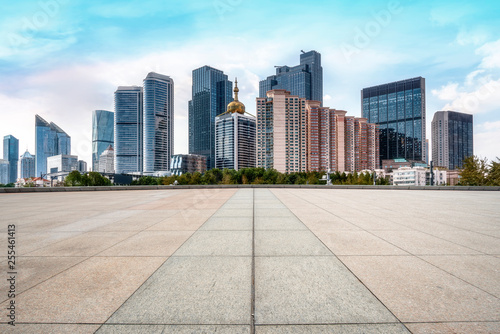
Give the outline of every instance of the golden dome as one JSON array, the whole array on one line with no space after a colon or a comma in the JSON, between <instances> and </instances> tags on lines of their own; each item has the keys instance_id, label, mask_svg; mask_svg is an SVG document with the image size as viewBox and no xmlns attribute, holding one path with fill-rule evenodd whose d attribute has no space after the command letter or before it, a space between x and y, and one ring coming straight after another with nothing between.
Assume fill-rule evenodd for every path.
<instances>
[{"instance_id":1,"label":"golden dome","mask_svg":"<svg viewBox=\"0 0 500 334\"><path fill-rule=\"evenodd\" d=\"M234 101L230 102L227 107L227 113L233 113L237 112L241 114L244 114L245 112L245 105L239 101L238 100L238 94L239 90L237 86L237 78L235 81L235 85L234 92L235 94Z\"/></svg>"}]
</instances>

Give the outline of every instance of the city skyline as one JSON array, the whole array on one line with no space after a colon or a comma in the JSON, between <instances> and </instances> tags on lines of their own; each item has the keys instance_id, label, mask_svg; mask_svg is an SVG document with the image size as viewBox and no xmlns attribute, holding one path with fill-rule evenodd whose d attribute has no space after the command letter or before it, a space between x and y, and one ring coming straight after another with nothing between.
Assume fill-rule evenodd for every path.
<instances>
[{"instance_id":1,"label":"city skyline","mask_svg":"<svg viewBox=\"0 0 500 334\"><path fill-rule=\"evenodd\" d=\"M430 123L436 111L449 110L474 114L474 153L491 160L500 155L497 144L500 140L500 60L500 42L496 33L498 26L496 18L500 5L491 1L478 4L439 1L430 5L420 0L411 3L365 2L344 4L337 2L316 1L314 6L293 1L265 3L267 10L262 12L263 1L170 2L162 5L152 1L131 2L124 6L116 3L96 4L73 4L60 0L6 4L0 17L4 28L0 50L0 136L12 135L20 139L19 152L35 152L34 115L38 114L57 123L72 137L72 153L91 164L92 144L91 127L93 109L113 110L113 93L118 86L136 84L152 71L170 76L175 82L175 154L188 153L188 102L191 95L191 74L193 69L206 65L219 69L231 78L238 77L243 93L240 98L254 116L259 82L267 78L274 70L274 66L294 65L301 50L315 50L322 54L324 104L332 108L347 110L353 116L361 116L359 91L363 88L419 76L426 77L427 132L426 138L431 140ZM337 28L328 33L324 22L338 21ZM134 50L130 49L131 42L135 42Z\"/></svg>"}]
</instances>

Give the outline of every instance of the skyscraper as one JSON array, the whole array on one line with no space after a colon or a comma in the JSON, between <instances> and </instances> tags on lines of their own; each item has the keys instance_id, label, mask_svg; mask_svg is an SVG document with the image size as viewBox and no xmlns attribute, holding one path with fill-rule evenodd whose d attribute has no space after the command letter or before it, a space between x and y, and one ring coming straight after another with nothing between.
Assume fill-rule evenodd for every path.
<instances>
[{"instance_id":1,"label":"skyscraper","mask_svg":"<svg viewBox=\"0 0 500 334\"><path fill-rule=\"evenodd\" d=\"M465 158L473 155L473 115L452 111L437 111L434 115L431 125L432 131L432 159L435 166L445 167L451 170L463 168L463 161Z\"/></svg>"},{"instance_id":2,"label":"skyscraper","mask_svg":"<svg viewBox=\"0 0 500 334\"><path fill-rule=\"evenodd\" d=\"M4 159L0 159L0 184L8 184L9 182L9 161Z\"/></svg>"},{"instance_id":3,"label":"skyscraper","mask_svg":"<svg viewBox=\"0 0 500 334\"><path fill-rule=\"evenodd\" d=\"M286 66L276 66L276 75L270 76L266 79L259 82L259 98L266 98L266 92L270 90L277 89L289 91L291 95L310 100L319 101L322 105L323 99L323 70L321 64L321 54L313 50L314 51L304 52L300 55L300 65L292 67Z\"/></svg>"},{"instance_id":4,"label":"skyscraper","mask_svg":"<svg viewBox=\"0 0 500 334\"><path fill-rule=\"evenodd\" d=\"M226 111L226 107L232 100L232 83L225 74L221 71L208 66L203 67L193 70L192 77L192 99L189 103L189 153L203 155L207 157L207 168L215 168L215 117Z\"/></svg>"},{"instance_id":5,"label":"skyscraper","mask_svg":"<svg viewBox=\"0 0 500 334\"><path fill-rule=\"evenodd\" d=\"M238 170L242 168L256 167L256 120L254 116L245 114L245 105L238 100L238 92L237 81L235 81L234 93L235 93L234 101L229 104L225 113L216 117L216 136L215 140L216 150L216 158L215 167L221 169L225 168Z\"/></svg>"},{"instance_id":6,"label":"skyscraper","mask_svg":"<svg viewBox=\"0 0 500 334\"><path fill-rule=\"evenodd\" d=\"M115 167L115 172L120 173L138 172L142 171L143 162L142 158L143 154L143 88L135 86L120 86L115 93L114 101L115 115L114 119Z\"/></svg>"},{"instance_id":7,"label":"skyscraper","mask_svg":"<svg viewBox=\"0 0 500 334\"><path fill-rule=\"evenodd\" d=\"M174 142L174 82L170 77L152 72L144 79L144 105L143 128L144 143L143 146L143 172L167 171L170 170L170 159L173 154Z\"/></svg>"},{"instance_id":8,"label":"skyscraper","mask_svg":"<svg viewBox=\"0 0 500 334\"><path fill-rule=\"evenodd\" d=\"M99 157L109 145L114 145L114 113L110 111L102 110L95 110L92 114L92 170L97 172L99 165Z\"/></svg>"},{"instance_id":9,"label":"skyscraper","mask_svg":"<svg viewBox=\"0 0 500 334\"><path fill-rule=\"evenodd\" d=\"M394 159L403 158L408 160L425 161L426 118L425 95L425 79L421 77L366 88L361 91L362 99L362 116L367 119L369 123L374 123L379 125L380 137L380 154L379 165L383 159Z\"/></svg>"},{"instance_id":10,"label":"skyscraper","mask_svg":"<svg viewBox=\"0 0 500 334\"><path fill-rule=\"evenodd\" d=\"M67 155L71 154L71 137L53 122L49 123L37 114L35 117L35 137L36 153L35 151L36 159L36 177L47 173L47 158L51 156L63 154Z\"/></svg>"},{"instance_id":11,"label":"skyscraper","mask_svg":"<svg viewBox=\"0 0 500 334\"><path fill-rule=\"evenodd\" d=\"M28 150L26 150L26 152L22 155L21 156L19 162L19 177L22 178L26 178L35 177L35 157L28 152Z\"/></svg>"},{"instance_id":12,"label":"skyscraper","mask_svg":"<svg viewBox=\"0 0 500 334\"><path fill-rule=\"evenodd\" d=\"M12 135L4 136L3 147L3 158L9 162L9 173L8 177L9 181L8 183L15 183L17 179L18 169L19 147L19 140Z\"/></svg>"}]
</instances>

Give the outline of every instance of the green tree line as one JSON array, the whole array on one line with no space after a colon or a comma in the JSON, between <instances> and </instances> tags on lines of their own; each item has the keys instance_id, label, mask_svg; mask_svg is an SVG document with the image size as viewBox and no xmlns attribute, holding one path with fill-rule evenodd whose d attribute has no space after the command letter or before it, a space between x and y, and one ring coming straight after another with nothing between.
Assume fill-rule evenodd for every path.
<instances>
[{"instance_id":1,"label":"green tree line","mask_svg":"<svg viewBox=\"0 0 500 334\"><path fill-rule=\"evenodd\" d=\"M460 172L460 176L459 185L468 186L500 186L500 160L497 156L496 161L489 163L487 159L485 158L482 159L476 156L472 156L464 159L463 168Z\"/></svg>"}]
</instances>

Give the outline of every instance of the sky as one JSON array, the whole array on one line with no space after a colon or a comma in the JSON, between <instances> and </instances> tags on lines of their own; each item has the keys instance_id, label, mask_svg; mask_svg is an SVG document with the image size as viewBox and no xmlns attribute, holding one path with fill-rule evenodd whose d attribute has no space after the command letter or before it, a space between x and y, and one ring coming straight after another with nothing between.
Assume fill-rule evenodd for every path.
<instances>
[{"instance_id":1,"label":"sky","mask_svg":"<svg viewBox=\"0 0 500 334\"><path fill-rule=\"evenodd\" d=\"M188 153L188 102L191 98L192 70L207 65L220 69L232 80L237 76L241 99L250 113L254 114L259 81L275 73L274 65L298 65L301 51L316 50L322 54L324 105L331 108L347 110L348 115L361 116L361 88L421 76L426 79L426 138L431 139L431 122L435 111L451 110L474 114L474 154L491 161L500 156L500 17L500 1L376 1L372 0L348 1L327 0L323 1L199 0L131 0L127 1L59 0L18 1L3 2L0 18L0 136L13 135L20 140L20 156L26 149L35 154L35 114L55 123L72 137L72 153L91 164L92 111L100 109L112 111L114 94L118 86L142 85L143 78L151 71L171 76L175 84L175 141L174 154Z\"/></svg>"}]
</instances>

